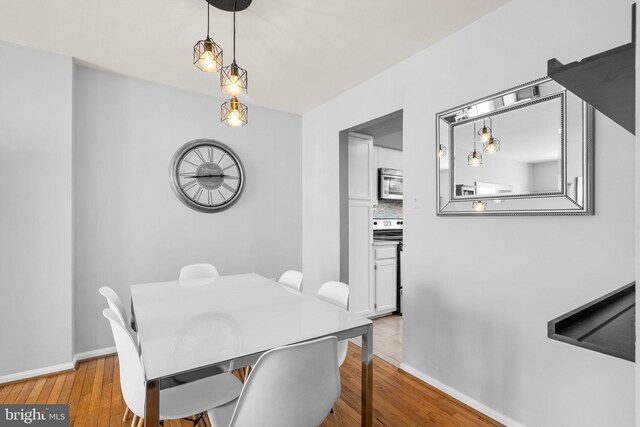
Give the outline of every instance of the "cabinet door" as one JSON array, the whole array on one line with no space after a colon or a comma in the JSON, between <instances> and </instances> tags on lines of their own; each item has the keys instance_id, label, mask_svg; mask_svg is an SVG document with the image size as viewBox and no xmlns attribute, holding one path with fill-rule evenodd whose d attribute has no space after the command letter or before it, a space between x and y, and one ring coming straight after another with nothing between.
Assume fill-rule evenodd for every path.
<instances>
[{"instance_id":1,"label":"cabinet door","mask_svg":"<svg viewBox=\"0 0 640 427\"><path fill-rule=\"evenodd\" d=\"M373 304L371 257L372 245L372 233L371 229L372 213L372 209L371 204L365 201L349 201L349 285L350 289L349 306L350 311L357 314L365 316L372 314Z\"/></svg>"},{"instance_id":2,"label":"cabinet door","mask_svg":"<svg viewBox=\"0 0 640 427\"><path fill-rule=\"evenodd\" d=\"M386 260L380 260L375 262L375 308L376 312L381 312L394 311L396 308L396 282L397 278L396 273L396 259L388 259Z\"/></svg>"},{"instance_id":3,"label":"cabinet door","mask_svg":"<svg viewBox=\"0 0 640 427\"><path fill-rule=\"evenodd\" d=\"M349 191L349 199L368 201L373 204L377 199L375 192L375 154L373 148L373 138L369 136L350 133L348 153L349 181L348 185Z\"/></svg>"}]
</instances>

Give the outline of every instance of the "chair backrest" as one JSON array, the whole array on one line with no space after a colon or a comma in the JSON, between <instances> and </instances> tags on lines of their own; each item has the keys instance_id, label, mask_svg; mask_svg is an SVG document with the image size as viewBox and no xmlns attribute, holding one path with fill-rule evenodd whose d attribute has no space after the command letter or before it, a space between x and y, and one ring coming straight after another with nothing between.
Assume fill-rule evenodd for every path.
<instances>
[{"instance_id":1,"label":"chair backrest","mask_svg":"<svg viewBox=\"0 0 640 427\"><path fill-rule=\"evenodd\" d=\"M229 427L318 427L329 413L340 394L340 382L337 358L337 337L326 337L321 339L271 350L261 356L250 374L239 398Z\"/></svg>"},{"instance_id":2,"label":"chair backrest","mask_svg":"<svg viewBox=\"0 0 640 427\"><path fill-rule=\"evenodd\" d=\"M179 280L188 280L206 278L211 278L218 277L219 273L214 265L204 263L206 264L197 264L187 265L182 268L179 275Z\"/></svg>"},{"instance_id":3,"label":"chair backrest","mask_svg":"<svg viewBox=\"0 0 640 427\"><path fill-rule=\"evenodd\" d=\"M114 312L120 320L123 325L128 329L130 328L130 323L122 302L118 296L112 288L104 286L99 289L99 293L105 297L108 303L110 309L114 311Z\"/></svg>"},{"instance_id":4,"label":"chair backrest","mask_svg":"<svg viewBox=\"0 0 640 427\"><path fill-rule=\"evenodd\" d=\"M278 280L278 284L279 283L294 289L300 291L302 290L302 286L303 274L300 272L293 270L288 270L283 273Z\"/></svg>"},{"instance_id":5,"label":"chair backrest","mask_svg":"<svg viewBox=\"0 0 640 427\"><path fill-rule=\"evenodd\" d=\"M120 319L116 312L110 309L103 309L103 316L109 320L118 355L120 374L120 383L122 394L127 405L132 412L140 417L144 415L145 391L145 381L144 368L138 353L137 346L135 340L126 328L121 324Z\"/></svg>"},{"instance_id":6,"label":"chair backrest","mask_svg":"<svg viewBox=\"0 0 640 427\"><path fill-rule=\"evenodd\" d=\"M349 286L344 283L336 281L329 281L324 283L318 291L317 296L321 299L325 301L340 307L344 309L348 309L349 291Z\"/></svg>"},{"instance_id":7,"label":"chair backrest","mask_svg":"<svg viewBox=\"0 0 640 427\"><path fill-rule=\"evenodd\" d=\"M323 284L316 295L324 301L346 310L348 309L349 291L349 286L344 283L336 281L330 281ZM339 366L342 366L346 358L348 351L348 340L343 340L338 342L338 358Z\"/></svg>"}]
</instances>

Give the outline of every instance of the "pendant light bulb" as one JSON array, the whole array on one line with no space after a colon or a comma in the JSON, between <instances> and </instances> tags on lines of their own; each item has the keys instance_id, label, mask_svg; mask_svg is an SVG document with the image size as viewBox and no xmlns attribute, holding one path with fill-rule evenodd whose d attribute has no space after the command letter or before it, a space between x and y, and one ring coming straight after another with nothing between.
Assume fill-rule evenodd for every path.
<instances>
[{"instance_id":1,"label":"pendant light bulb","mask_svg":"<svg viewBox=\"0 0 640 427\"><path fill-rule=\"evenodd\" d=\"M477 152L478 151L474 149L474 150L468 157L468 165L474 167L479 167L482 163L482 158L481 154Z\"/></svg>"},{"instance_id":2,"label":"pendant light bulb","mask_svg":"<svg viewBox=\"0 0 640 427\"><path fill-rule=\"evenodd\" d=\"M479 140L484 144L488 142L492 135L492 131L491 127L487 127L485 123L483 121L483 126L481 130L478 133ZM491 118L489 118L489 119L491 123Z\"/></svg>"},{"instance_id":3,"label":"pendant light bulb","mask_svg":"<svg viewBox=\"0 0 640 427\"><path fill-rule=\"evenodd\" d=\"M246 125L248 122L248 108L243 104L235 97L222 104L221 109L221 121L227 125L233 127L240 127Z\"/></svg>"},{"instance_id":4,"label":"pendant light bulb","mask_svg":"<svg viewBox=\"0 0 640 427\"><path fill-rule=\"evenodd\" d=\"M492 136L491 136L488 141L488 142L484 144L484 146L483 150L489 154L493 154L499 151L500 151L500 141Z\"/></svg>"},{"instance_id":5,"label":"pendant light bulb","mask_svg":"<svg viewBox=\"0 0 640 427\"><path fill-rule=\"evenodd\" d=\"M446 148L444 145L440 144L439 147L438 152L437 154L439 158L443 158L446 157Z\"/></svg>"},{"instance_id":6,"label":"pendant light bulb","mask_svg":"<svg viewBox=\"0 0 640 427\"><path fill-rule=\"evenodd\" d=\"M472 203L472 210L476 212L482 212L486 210L486 206L487 206L486 202L481 200L477 200Z\"/></svg>"},{"instance_id":7,"label":"pendant light bulb","mask_svg":"<svg viewBox=\"0 0 640 427\"><path fill-rule=\"evenodd\" d=\"M238 66L234 59L231 65L222 69L220 76L221 81L220 83L222 92L232 97L236 97L242 94L247 94L247 71Z\"/></svg>"}]
</instances>

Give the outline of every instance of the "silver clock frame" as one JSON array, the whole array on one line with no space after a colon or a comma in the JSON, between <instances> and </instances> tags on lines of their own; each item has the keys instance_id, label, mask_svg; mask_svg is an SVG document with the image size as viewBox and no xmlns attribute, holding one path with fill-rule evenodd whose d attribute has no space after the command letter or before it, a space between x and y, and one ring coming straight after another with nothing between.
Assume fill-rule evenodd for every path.
<instances>
[{"instance_id":1,"label":"silver clock frame","mask_svg":"<svg viewBox=\"0 0 640 427\"><path fill-rule=\"evenodd\" d=\"M169 177L172 189L177 198L184 204L194 210L205 213L212 213L224 211L234 205L238 200L244 188L245 174L243 165L240 159L230 147L223 143L217 140L202 138L204 139L196 139L188 142L178 149L171 159L169 171ZM205 145L213 146L226 152L233 160L237 164L239 172L239 182L238 189L235 194L222 205L212 206L206 206L196 203L182 192L178 176L178 170L179 162L185 154L195 147Z\"/></svg>"}]
</instances>

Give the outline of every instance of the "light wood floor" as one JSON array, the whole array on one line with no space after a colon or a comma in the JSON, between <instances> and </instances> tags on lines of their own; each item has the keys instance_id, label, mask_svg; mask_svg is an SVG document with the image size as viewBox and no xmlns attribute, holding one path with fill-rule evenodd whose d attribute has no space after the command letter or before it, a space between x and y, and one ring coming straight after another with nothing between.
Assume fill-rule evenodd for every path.
<instances>
[{"instance_id":1,"label":"light wood floor","mask_svg":"<svg viewBox=\"0 0 640 427\"><path fill-rule=\"evenodd\" d=\"M131 417L125 422L121 421L125 408L120 389L118 361L116 356L107 356L79 363L75 371L0 386L0 404L21 403L48 404L70 403L71 424L77 426L130 426ZM499 426L500 424L477 412L384 361L376 357L374 361L374 426ZM348 356L341 369L342 391L341 397L335 406L334 414L329 414L322 427L347 426L360 426L360 348L350 342ZM167 421L164 426L171 427L192 425L185 421Z\"/></svg>"}]
</instances>

